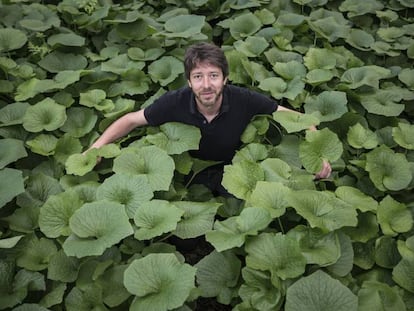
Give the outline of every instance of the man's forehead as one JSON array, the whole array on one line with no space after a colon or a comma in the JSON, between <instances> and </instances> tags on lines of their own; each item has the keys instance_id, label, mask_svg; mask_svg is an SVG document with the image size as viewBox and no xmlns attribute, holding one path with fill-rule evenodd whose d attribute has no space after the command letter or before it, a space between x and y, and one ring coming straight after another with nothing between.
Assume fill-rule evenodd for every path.
<instances>
[{"instance_id":1,"label":"man's forehead","mask_svg":"<svg viewBox=\"0 0 414 311\"><path fill-rule=\"evenodd\" d=\"M194 64L196 65L192 68L191 73L200 72L221 72L221 68L208 62L200 62L196 64Z\"/></svg>"}]
</instances>

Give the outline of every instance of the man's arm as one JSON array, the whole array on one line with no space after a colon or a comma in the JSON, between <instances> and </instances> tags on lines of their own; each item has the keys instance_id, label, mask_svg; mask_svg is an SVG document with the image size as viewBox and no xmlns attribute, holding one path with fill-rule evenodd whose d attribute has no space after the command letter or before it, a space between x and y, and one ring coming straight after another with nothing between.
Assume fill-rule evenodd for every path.
<instances>
[{"instance_id":1,"label":"man's arm","mask_svg":"<svg viewBox=\"0 0 414 311\"><path fill-rule=\"evenodd\" d=\"M315 179L317 179L328 178L330 175L332 171L332 169L330 164L328 161L324 160L322 164L322 167L321 171L315 174ZM288 111L292 112L301 113L296 111L285 107L280 105L278 105L277 111ZM311 131L315 131L317 130L316 126L312 125L314 126L309 127L310 132Z\"/></svg>"},{"instance_id":2,"label":"man's arm","mask_svg":"<svg viewBox=\"0 0 414 311\"><path fill-rule=\"evenodd\" d=\"M131 112L126 114L115 121L108 127L96 141L92 144L88 150L95 148L99 148L107 144L111 143L120 138L126 135L130 132L137 127L143 126L148 124L148 123L144 115L144 109L135 112Z\"/></svg>"}]
</instances>

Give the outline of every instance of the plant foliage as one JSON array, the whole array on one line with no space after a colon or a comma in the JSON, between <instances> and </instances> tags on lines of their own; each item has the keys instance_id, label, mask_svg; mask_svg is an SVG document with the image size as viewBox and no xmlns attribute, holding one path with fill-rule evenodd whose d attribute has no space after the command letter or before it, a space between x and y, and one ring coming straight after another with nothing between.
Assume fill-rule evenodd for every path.
<instances>
[{"instance_id":1,"label":"plant foliage","mask_svg":"<svg viewBox=\"0 0 414 311\"><path fill-rule=\"evenodd\" d=\"M408 0L331 1L291 0L112 1L108 0L18 1L0 0L0 310L189 310L198 308L199 298L207 298L236 311L247 310L414 310L414 195L414 67L414 27L413 2ZM149 105L162 94L186 84L182 62L186 47L199 41L213 41L223 48L230 64L229 82L259 91L306 115L278 112L270 116L257 116L242 135L243 146L225 169L223 185L235 198L214 197L206 188L184 184L184 175L197 173L214 163L192 158L188 151L197 149L201 132L192 126L174 123L138 129L113 144L82 154L112 121L124 114ZM205 238L213 251L201 253L195 262L170 242L171 235L181 239ZM313 175L321 169L323 161L330 161L334 170L330 179L314 180ZM319 132L306 131L312 123L318 125Z\"/></svg>"}]
</instances>

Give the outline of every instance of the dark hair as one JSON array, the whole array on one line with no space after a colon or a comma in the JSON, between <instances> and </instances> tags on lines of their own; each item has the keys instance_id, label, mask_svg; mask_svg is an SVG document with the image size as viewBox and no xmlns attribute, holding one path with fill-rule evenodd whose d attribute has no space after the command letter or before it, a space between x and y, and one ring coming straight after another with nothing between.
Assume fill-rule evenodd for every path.
<instances>
[{"instance_id":1,"label":"dark hair","mask_svg":"<svg viewBox=\"0 0 414 311\"><path fill-rule=\"evenodd\" d=\"M224 77L228 76L229 72L227 60L223 51L220 47L210 43L202 42L204 43L198 43L191 46L186 50L184 61L185 75L188 80L190 79L190 71L200 63L206 62L212 65L219 67L222 71Z\"/></svg>"}]
</instances>

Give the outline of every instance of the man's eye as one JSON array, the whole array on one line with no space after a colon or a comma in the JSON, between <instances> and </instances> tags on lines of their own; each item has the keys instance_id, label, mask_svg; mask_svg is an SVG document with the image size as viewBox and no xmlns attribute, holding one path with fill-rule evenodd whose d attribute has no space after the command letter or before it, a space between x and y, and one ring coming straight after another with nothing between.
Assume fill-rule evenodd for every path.
<instances>
[{"instance_id":1,"label":"man's eye","mask_svg":"<svg viewBox=\"0 0 414 311\"><path fill-rule=\"evenodd\" d=\"M215 79L216 79L220 76L216 73L212 73L210 76L210 78Z\"/></svg>"},{"instance_id":2,"label":"man's eye","mask_svg":"<svg viewBox=\"0 0 414 311\"><path fill-rule=\"evenodd\" d=\"M194 74L193 79L198 80L199 80L201 79L201 75L195 75Z\"/></svg>"}]
</instances>

